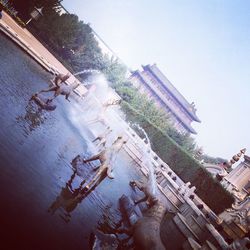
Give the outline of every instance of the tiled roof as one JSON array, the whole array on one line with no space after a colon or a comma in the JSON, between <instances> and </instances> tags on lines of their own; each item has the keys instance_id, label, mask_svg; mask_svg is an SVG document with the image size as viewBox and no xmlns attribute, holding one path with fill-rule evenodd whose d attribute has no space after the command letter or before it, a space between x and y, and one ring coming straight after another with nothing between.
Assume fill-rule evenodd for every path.
<instances>
[{"instance_id":1,"label":"tiled roof","mask_svg":"<svg viewBox=\"0 0 250 250\"><path fill-rule=\"evenodd\" d=\"M197 134L197 132L192 128L190 124L189 124L184 120L181 117L175 109L173 105L173 104L170 103L165 96L150 83L146 77L142 75L142 73L138 71L134 71L133 73L134 77L136 74L152 92L157 96L160 100L173 114L189 132L193 134Z\"/></svg>"},{"instance_id":2,"label":"tiled roof","mask_svg":"<svg viewBox=\"0 0 250 250\"><path fill-rule=\"evenodd\" d=\"M161 84L165 90L169 92L175 99L188 113L192 118L193 120L197 122L201 122L200 120L193 109L192 105L189 103L188 102L183 96L173 85L167 78L158 68L156 65L156 64L152 65L153 66L150 65L142 66L145 71L149 71Z\"/></svg>"}]
</instances>

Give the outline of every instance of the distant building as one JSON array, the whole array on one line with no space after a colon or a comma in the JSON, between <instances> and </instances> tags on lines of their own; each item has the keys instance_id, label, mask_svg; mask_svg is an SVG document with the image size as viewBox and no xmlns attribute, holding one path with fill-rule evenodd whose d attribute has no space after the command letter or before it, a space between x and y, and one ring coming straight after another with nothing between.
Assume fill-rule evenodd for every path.
<instances>
[{"instance_id":1,"label":"distant building","mask_svg":"<svg viewBox=\"0 0 250 250\"><path fill-rule=\"evenodd\" d=\"M192 128L191 123L194 121L201 122L196 114L196 110L195 106L193 102L190 104L165 76L159 69L156 64L143 66L142 65L143 71L135 70L130 77L131 83L142 93L147 94L149 98L155 102L157 106L165 110L171 119L174 126L179 132L184 133L188 133L197 134L195 130Z\"/></svg>"},{"instance_id":2,"label":"distant building","mask_svg":"<svg viewBox=\"0 0 250 250\"><path fill-rule=\"evenodd\" d=\"M246 155L244 155L244 161L242 162L236 167L223 179L222 184L228 191L233 193L237 198L242 199L250 195L250 157Z\"/></svg>"},{"instance_id":3,"label":"distant building","mask_svg":"<svg viewBox=\"0 0 250 250\"><path fill-rule=\"evenodd\" d=\"M244 154L244 160L236 167L226 176L225 176L221 182L225 189L234 195L235 201L231 208L224 211L220 216L223 221L224 225L222 224L223 227L227 229L226 232L229 233L230 237L233 238L235 237L235 233L240 239L245 235L249 234L250 230L250 157ZM242 249L241 247L237 249Z\"/></svg>"}]
</instances>

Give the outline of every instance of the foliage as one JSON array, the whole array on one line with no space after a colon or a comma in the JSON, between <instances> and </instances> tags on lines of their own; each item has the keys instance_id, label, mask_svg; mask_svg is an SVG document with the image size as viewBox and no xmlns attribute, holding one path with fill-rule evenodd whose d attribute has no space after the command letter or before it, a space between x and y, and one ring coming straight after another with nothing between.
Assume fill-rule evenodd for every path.
<instances>
[{"instance_id":1,"label":"foliage","mask_svg":"<svg viewBox=\"0 0 250 250\"><path fill-rule=\"evenodd\" d=\"M197 193L204 202L217 213L219 213L230 207L234 200L232 196L228 192L224 190L220 183L213 179L211 175L192 157L183 149L179 146L164 132L155 126L148 120L134 109L127 103L123 102L122 106L125 111L126 115L127 121L131 122L135 122L145 129L150 139L152 145L152 149L158 154L160 158L168 164L173 170L179 176L186 182L190 181L197 189Z\"/></svg>"},{"instance_id":2,"label":"foliage","mask_svg":"<svg viewBox=\"0 0 250 250\"><path fill-rule=\"evenodd\" d=\"M34 28L31 31L36 32L36 36L40 38L44 43L48 45L55 55L58 56L69 64L73 71L80 71L84 69L99 69L103 67L103 57L101 51L89 25L79 20L77 16L72 14L64 14L60 15L51 9L46 12L46 18L42 18L32 24Z\"/></svg>"},{"instance_id":3,"label":"foliage","mask_svg":"<svg viewBox=\"0 0 250 250\"><path fill-rule=\"evenodd\" d=\"M168 136L174 140L175 142L185 150L190 153L193 154L196 152L196 143L194 138L190 136L191 135L187 133L185 134L180 134L177 130L170 126L167 131Z\"/></svg>"},{"instance_id":4,"label":"foliage","mask_svg":"<svg viewBox=\"0 0 250 250\"><path fill-rule=\"evenodd\" d=\"M140 94L137 89L132 86L129 82L127 82L120 84L116 84L115 89L124 101L129 102L132 107L138 112L149 120L158 127L164 130L168 129L169 125L168 118L164 111L157 107L152 100L149 99L147 95L143 94Z\"/></svg>"},{"instance_id":5,"label":"foliage","mask_svg":"<svg viewBox=\"0 0 250 250\"><path fill-rule=\"evenodd\" d=\"M127 67L118 60L120 59L112 57L110 58L106 55L104 55L103 60L103 64L101 68L100 69L105 75L107 79L112 85L112 86L116 86L122 84L125 80L126 82L126 77Z\"/></svg>"},{"instance_id":6,"label":"foliage","mask_svg":"<svg viewBox=\"0 0 250 250\"><path fill-rule=\"evenodd\" d=\"M72 14L65 14L59 15L58 8L60 1L56 0L29 0L25 1L13 1L13 6L18 10L21 17L25 19L29 18L29 12L35 7L43 7L43 16L36 21L32 21L27 27L33 32L50 51L64 63L66 62L70 69L76 71L80 71L84 69L103 69L105 63L101 51L89 25L79 20L77 16Z\"/></svg>"},{"instance_id":7,"label":"foliage","mask_svg":"<svg viewBox=\"0 0 250 250\"><path fill-rule=\"evenodd\" d=\"M6 0L4 1L5 0L0 0L0 10L1 8L11 16L12 16L12 17L21 27L25 27L25 23L17 16L17 11L12 7L11 3L7 2Z\"/></svg>"},{"instance_id":8,"label":"foliage","mask_svg":"<svg viewBox=\"0 0 250 250\"><path fill-rule=\"evenodd\" d=\"M123 100L129 103L133 109L134 109L140 114L148 120L155 126L161 130L167 133L169 137L170 137L179 145L185 150L192 154L195 153L196 145L194 138L187 134L182 134L177 131L172 125L170 119L163 110L156 106L154 102L150 100L148 96L144 94L142 94L134 87L128 82L123 83L115 85L114 87Z\"/></svg>"},{"instance_id":9,"label":"foliage","mask_svg":"<svg viewBox=\"0 0 250 250\"><path fill-rule=\"evenodd\" d=\"M212 157L208 155L205 154L201 156L201 160L202 159L205 161L203 162L214 164L220 164L224 162L227 162L227 160L219 157Z\"/></svg>"}]
</instances>

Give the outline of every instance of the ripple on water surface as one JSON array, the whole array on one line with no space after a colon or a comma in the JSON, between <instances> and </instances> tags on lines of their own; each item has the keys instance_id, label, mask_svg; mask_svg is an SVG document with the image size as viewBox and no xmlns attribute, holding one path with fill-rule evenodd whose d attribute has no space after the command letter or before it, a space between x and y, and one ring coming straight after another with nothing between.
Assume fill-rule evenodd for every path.
<instances>
[{"instance_id":1,"label":"ripple on water surface","mask_svg":"<svg viewBox=\"0 0 250 250\"><path fill-rule=\"evenodd\" d=\"M79 154L89 156L92 152L93 147L89 144L91 133L86 126L82 132L69 118L69 103L60 97L56 100L57 108L54 112L39 111L34 104L29 103L29 99L33 93L47 86L51 76L4 36L0 33L0 105L1 111L0 122L1 126L0 135L0 161L1 173L0 177L1 197L1 231L2 242L8 245L8 249L87 249L89 235L104 215L115 221L118 219L117 204L118 198L124 193L130 193L129 180L138 174L125 152L121 152L117 159L117 163L114 169L115 180L104 179L96 189L78 203L71 203L74 192L82 182L82 178L78 175L74 176L74 170L70 163L75 156Z\"/></svg>"}]
</instances>

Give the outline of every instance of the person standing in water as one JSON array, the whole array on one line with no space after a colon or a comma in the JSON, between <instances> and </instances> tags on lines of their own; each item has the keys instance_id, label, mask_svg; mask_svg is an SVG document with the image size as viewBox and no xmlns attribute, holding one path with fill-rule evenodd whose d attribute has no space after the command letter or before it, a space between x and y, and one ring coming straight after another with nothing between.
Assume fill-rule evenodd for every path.
<instances>
[{"instance_id":1,"label":"person standing in water","mask_svg":"<svg viewBox=\"0 0 250 250\"><path fill-rule=\"evenodd\" d=\"M55 85L47 89L44 89L38 92L37 94L39 94L43 92L50 92L54 91L55 92L60 88L61 84L65 82L65 81L69 79L70 75L70 73L67 73L66 75L59 73L52 81Z\"/></svg>"},{"instance_id":2,"label":"person standing in water","mask_svg":"<svg viewBox=\"0 0 250 250\"><path fill-rule=\"evenodd\" d=\"M69 71L66 75L64 75L60 73L57 75L56 76L53 80L53 82L54 82L56 86L60 86L58 85L64 82L69 79L70 75Z\"/></svg>"}]
</instances>

